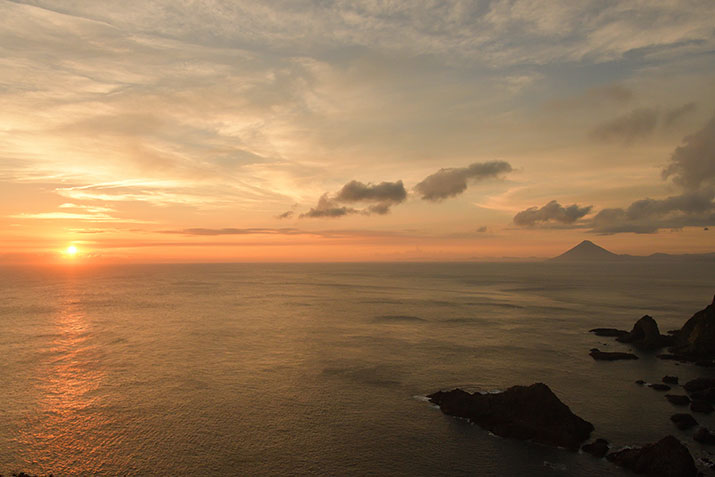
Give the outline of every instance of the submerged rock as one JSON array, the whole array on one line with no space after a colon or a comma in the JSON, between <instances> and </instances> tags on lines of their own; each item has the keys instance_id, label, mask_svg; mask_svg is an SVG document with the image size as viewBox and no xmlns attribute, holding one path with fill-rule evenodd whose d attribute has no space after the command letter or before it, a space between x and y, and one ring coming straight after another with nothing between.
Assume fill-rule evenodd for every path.
<instances>
[{"instance_id":1,"label":"submerged rock","mask_svg":"<svg viewBox=\"0 0 715 477\"><path fill-rule=\"evenodd\" d=\"M648 387L658 391L670 391L671 387L665 384L657 383L652 383L654 384L649 384Z\"/></svg>"},{"instance_id":2,"label":"submerged rock","mask_svg":"<svg viewBox=\"0 0 715 477\"><path fill-rule=\"evenodd\" d=\"M441 391L428 396L429 400L440 407L444 414L465 418L500 436L524 440L530 440L544 444L566 448L574 451L578 450L581 443L587 439L594 428L592 424L573 414L569 408L557 398L547 385L538 383L527 386L514 386L501 393L491 394L469 393L460 389L445 392Z\"/></svg>"},{"instance_id":3,"label":"submerged rock","mask_svg":"<svg viewBox=\"0 0 715 477\"><path fill-rule=\"evenodd\" d=\"M627 335L628 331L612 328L596 328L588 331L598 336L607 337L617 337Z\"/></svg>"},{"instance_id":4,"label":"submerged rock","mask_svg":"<svg viewBox=\"0 0 715 477\"><path fill-rule=\"evenodd\" d=\"M672 404L680 406L685 406L689 404L691 402L689 397L685 395L678 395L666 394L665 396L668 401Z\"/></svg>"},{"instance_id":5,"label":"submerged rock","mask_svg":"<svg viewBox=\"0 0 715 477\"><path fill-rule=\"evenodd\" d=\"M589 444L582 445L581 449L582 451L590 454L598 458L602 458L608 453L609 449L609 442L604 439L600 438Z\"/></svg>"},{"instance_id":6,"label":"submerged rock","mask_svg":"<svg viewBox=\"0 0 715 477\"><path fill-rule=\"evenodd\" d=\"M597 348L592 348L589 353L592 358L596 360L612 361L619 360L630 360L639 359L638 356L631 353L621 352L607 352L601 351Z\"/></svg>"},{"instance_id":7,"label":"submerged rock","mask_svg":"<svg viewBox=\"0 0 715 477\"><path fill-rule=\"evenodd\" d=\"M646 350L654 350L672 344L673 337L669 336L661 335L656 321L648 315L645 315L635 323L632 330L625 335L615 338L620 342L633 344L633 345Z\"/></svg>"},{"instance_id":8,"label":"submerged rock","mask_svg":"<svg viewBox=\"0 0 715 477\"><path fill-rule=\"evenodd\" d=\"M677 385L679 380L677 376L665 376L662 378L662 382L668 384L672 384Z\"/></svg>"},{"instance_id":9,"label":"submerged rock","mask_svg":"<svg viewBox=\"0 0 715 477\"><path fill-rule=\"evenodd\" d=\"M685 413L677 413L670 417L671 421L681 430L686 430L698 425L697 421L693 417L692 415Z\"/></svg>"},{"instance_id":10,"label":"submerged rock","mask_svg":"<svg viewBox=\"0 0 715 477\"><path fill-rule=\"evenodd\" d=\"M617 465L631 470L636 473L664 477L695 477L698 473L693 459L687 448L676 438L672 436L667 436L656 443L647 445L641 448L623 450L609 454L606 458Z\"/></svg>"},{"instance_id":11,"label":"submerged rock","mask_svg":"<svg viewBox=\"0 0 715 477\"><path fill-rule=\"evenodd\" d=\"M694 314L683 326L676 336L673 345L669 351L674 354L683 356L696 361L699 359L706 358L712 359L715 355L715 297L713 303L709 305L704 309Z\"/></svg>"}]
</instances>

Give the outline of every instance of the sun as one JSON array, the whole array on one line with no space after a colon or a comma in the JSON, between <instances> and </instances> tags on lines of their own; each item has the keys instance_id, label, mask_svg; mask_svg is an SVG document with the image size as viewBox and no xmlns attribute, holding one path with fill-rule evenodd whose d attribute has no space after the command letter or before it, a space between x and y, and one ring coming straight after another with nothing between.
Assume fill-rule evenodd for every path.
<instances>
[{"instance_id":1,"label":"sun","mask_svg":"<svg viewBox=\"0 0 715 477\"><path fill-rule=\"evenodd\" d=\"M71 245L65 250L65 253L69 256L75 256L78 252L77 246Z\"/></svg>"}]
</instances>

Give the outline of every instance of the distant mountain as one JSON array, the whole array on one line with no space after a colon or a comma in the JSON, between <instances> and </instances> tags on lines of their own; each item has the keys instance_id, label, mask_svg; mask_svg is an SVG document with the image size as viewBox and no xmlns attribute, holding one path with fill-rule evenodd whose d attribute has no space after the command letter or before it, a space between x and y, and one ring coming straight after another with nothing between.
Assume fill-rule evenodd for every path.
<instances>
[{"instance_id":1,"label":"distant mountain","mask_svg":"<svg viewBox=\"0 0 715 477\"><path fill-rule=\"evenodd\" d=\"M615 254L599 246L588 240L584 240L576 246L564 253L556 257L549 259L549 261L564 262L585 262L608 261L630 261L667 262L702 261L715 261L715 252L700 254L674 254L656 253L646 256L621 255Z\"/></svg>"},{"instance_id":2,"label":"distant mountain","mask_svg":"<svg viewBox=\"0 0 715 477\"><path fill-rule=\"evenodd\" d=\"M621 259L621 256L613 253L599 246L588 240L584 240L576 246L562 254L551 259L553 261L565 262L576 261L609 261Z\"/></svg>"}]
</instances>

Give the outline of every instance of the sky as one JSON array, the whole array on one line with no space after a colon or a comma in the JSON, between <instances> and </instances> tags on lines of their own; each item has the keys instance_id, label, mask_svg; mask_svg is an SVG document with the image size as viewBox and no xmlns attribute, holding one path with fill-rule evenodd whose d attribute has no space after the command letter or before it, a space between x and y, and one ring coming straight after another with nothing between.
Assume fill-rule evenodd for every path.
<instances>
[{"instance_id":1,"label":"sky","mask_svg":"<svg viewBox=\"0 0 715 477\"><path fill-rule=\"evenodd\" d=\"M0 1L0 262L159 262L477 260L554 256L587 238L619 254L715 252L715 1L698 1L307 1L130 0L124 1Z\"/></svg>"}]
</instances>

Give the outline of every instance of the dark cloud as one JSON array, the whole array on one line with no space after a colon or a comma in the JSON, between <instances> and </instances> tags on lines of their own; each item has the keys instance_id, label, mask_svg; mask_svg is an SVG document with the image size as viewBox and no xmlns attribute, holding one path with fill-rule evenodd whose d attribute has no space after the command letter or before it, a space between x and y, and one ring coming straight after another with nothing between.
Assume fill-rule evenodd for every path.
<instances>
[{"instance_id":1,"label":"dark cloud","mask_svg":"<svg viewBox=\"0 0 715 477\"><path fill-rule=\"evenodd\" d=\"M494 178L512 171L512 167L509 163L502 161L491 161L482 163L473 163L467 167L459 168L444 168L429 176L415 186L415 190L420 194L423 200L438 201L459 195L467 189L468 181L474 182L490 178Z\"/></svg>"},{"instance_id":2,"label":"dark cloud","mask_svg":"<svg viewBox=\"0 0 715 477\"><path fill-rule=\"evenodd\" d=\"M516 214L513 219L514 223L519 226L524 226L531 227L546 223L573 224L579 219L591 212L592 206L587 206L581 207L575 204L564 207L555 200L552 200L541 208L535 207L531 207Z\"/></svg>"},{"instance_id":3,"label":"dark cloud","mask_svg":"<svg viewBox=\"0 0 715 477\"><path fill-rule=\"evenodd\" d=\"M289 210L278 215L276 218L281 219L285 219L290 218L294 215L294 211L293 210Z\"/></svg>"},{"instance_id":4,"label":"dark cloud","mask_svg":"<svg viewBox=\"0 0 715 477\"><path fill-rule=\"evenodd\" d=\"M400 203L406 199L407 193L401 180L394 182L382 182L376 185L370 184L365 184L355 180L345 184L335 197L335 201L342 202L375 201L382 203Z\"/></svg>"},{"instance_id":5,"label":"dark cloud","mask_svg":"<svg viewBox=\"0 0 715 477\"><path fill-rule=\"evenodd\" d=\"M407 193L402 181L390 182L382 182L378 184L364 183L353 180L343 186L332 198L326 193L319 199L318 204L307 212L300 215L301 218L338 217L355 214L369 215L373 214L384 215L389 213L391 207L405 201ZM358 209L341 204L358 202L375 202L364 209Z\"/></svg>"},{"instance_id":6,"label":"dark cloud","mask_svg":"<svg viewBox=\"0 0 715 477\"><path fill-rule=\"evenodd\" d=\"M663 199L652 199L648 198L635 201L627 208L614 208L604 209L595 216L591 223L591 231L602 234L609 234L629 232L638 233L654 233L661 229L677 229L689 226L709 226L715 224L715 188L702 188L702 189Z\"/></svg>"},{"instance_id":7,"label":"dark cloud","mask_svg":"<svg viewBox=\"0 0 715 477\"><path fill-rule=\"evenodd\" d=\"M488 230L489 229L485 226L481 226L475 231L478 233L486 233Z\"/></svg>"},{"instance_id":8,"label":"dark cloud","mask_svg":"<svg viewBox=\"0 0 715 477\"><path fill-rule=\"evenodd\" d=\"M656 109L648 108L642 108L631 111L627 114L606 122L596 127L591 133L591 137L598 140L609 141L621 141L627 143L648 136L655 130L658 120L659 114Z\"/></svg>"},{"instance_id":9,"label":"dark cloud","mask_svg":"<svg viewBox=\"0 0 715 477\"><path fill-rule=\"evenodd\" d=\"M682 117L696 110L696 104L691 102L678 107L668 110L664 115L664 122L665 126L670 126L676 122Z\"/></svg>"},{"instance_id":10,"label":"dark cloud","mask_svg":"<svg viewBox=\"0 0 715 477\"><path fill-rule=\"evenodd\" d=\"M327 193L325 193L320 198L316 207L312 208L307 212L300 215L300 218L308 217L311 218L318 218L325 217L334 218L354 214L360 212L356 209L340 205L333 199L329 198Z\"/></svg>"},{"instance_id":11,"label":"dark cloud","mask_svg":"<svg viewBox=\"0 0 715 477\"><path fill-rule=\"evenodd\" d=\"M682 145L673 152L670 163L663 171L663 177L666 179L671 177L675 183L689 190L695 189L702 186L715 185L715 115L702 129L685 138Z\"/></svg>"}]
</instances>

